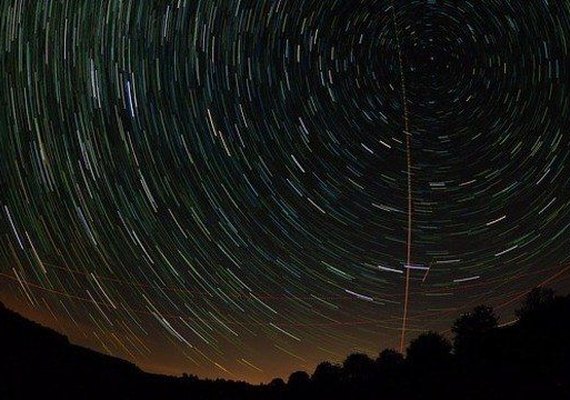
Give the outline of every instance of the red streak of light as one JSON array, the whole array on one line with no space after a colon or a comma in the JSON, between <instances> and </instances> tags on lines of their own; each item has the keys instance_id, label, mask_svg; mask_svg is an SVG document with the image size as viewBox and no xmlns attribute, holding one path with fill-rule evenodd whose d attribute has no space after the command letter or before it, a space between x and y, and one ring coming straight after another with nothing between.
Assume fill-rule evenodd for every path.
<instances>
[{"instance_id":1,"label":"red streak of light","mask_svg":"<svg viewBox=\"0 0 570 400\"><path fill-rule=\"evenodd\" d=\"M407 232L406 255L406 264L411 265L412 233L412 194L411 171L412 160L411 157L411 135L409 127L409 114L407 101L405 77L403 67L403 60L400 40L395 8L393 0L392 1L392 10L395 33L396 44L397 44L400 69L400 75L402 98L403 108L404 130L406 137L407 169L407 195L408 201ZM402 325L400 343L400 352L403 352L405 344L405 336L408 313L409 293L410 270L407 268L405 280L404 306L403 311Z\"/></svg>"}]
</instances>

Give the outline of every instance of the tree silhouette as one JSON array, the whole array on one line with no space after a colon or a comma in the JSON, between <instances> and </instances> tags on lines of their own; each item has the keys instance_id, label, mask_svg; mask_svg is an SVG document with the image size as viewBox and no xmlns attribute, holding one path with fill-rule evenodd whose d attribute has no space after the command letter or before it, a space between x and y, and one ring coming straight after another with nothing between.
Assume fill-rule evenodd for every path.
<instances>
[{"instance_id":1,"label":"tree silhouette","mask_svg":"<svg viewBox=\"0 0 570 400\"><path fill-rule=\"evenodd\" d=\"M455 354L461 357L473 358L482 354L483 348L484 335L488 332L497 327L498 323L498 319L494 312L493 308L488 306L477 306L471 312L461 315L455 322L451 330L455 334L454 341L454 346Z\"/></svg>"},{"instance_id":2,"label":"tree silhouette","mask_svg":"<svg viewBox=\"0 0 570 400\"><path fill-rule=\"evenodd\" d=\"M397 368L403 365L404 359L403 355L399 352L393 349L384 349L379 355L376 360L376 364L380 369L385 370Z\"/></svg>"},{"instance_id":3,"label":"tree silhouette","mask_svg":"<svg viewBox=\"0 0 570 400\"><path fill-rule=\"evenodd\" d=\"M296 371L291 374L288 379L287 385L292 388L302 388L307 387L310 381L310 378L307 372L303 371Z\"/></svg>"},{"instance_id":4,"label":"tree silhouette","mask_svg":"<svg viewBox=\"0 0 570 400\"><path fill-rule=\"evenodd\" d=\"M286 385L282 378L275 378L273 379L272 379L268 386L272 389L278 391L282 391L285 387Z\"/></svg>"},{"instance_id":5,"label":"tree silhouette","mask_svg":"<svg viewBox=\"0 0 570 400\"><path fill-rule=\"evenodd\" d=\"M526 295L525 299L519 308L515 311L515 315L522 320L536 316L540 311L546 308L552 304L555 298L553 289L548 288L538 287L533 289Z\"/></svg>"},{"instance_id":6,"label":"tree silhouette","mask_svg":"<svg viewBox=\"0 0 570 400\"><path fill-rule=\"evenodd\" d=\"M311 381L314 388L314 392L325 398L330 398L336 395L338 396L343 389L343 371L341 366L327 362L321 362L316 368L311 378Z\"/></svg>"},{"instance_id":7,"label":"tree silhouette","mask_svg":"<svg viewBox=\"0 0 570 400\"><path fill-rule=\"evenodd\" d=\"M361 353L353 353L348 356L343 363L343 371L346 379L350 382L360 381L367 380L374 372L374 362L368 355Z\"/></svg>"},{"instance_id":8,"label":"tree silhouette","mask_svg":"<svg viewBox=\"0 0 570 400\"><path fill-rule=\"evenodd\" d=\"M405 384L405 373L406 361L401 353L393 349L385 349L380 353L375 362L377 371L377 386L385 399L401 399L404 394Z\"/></svg>"},{"instance_id":9,"label":"tree silhouette","mask_svg":"<svg viewBox=\"0 0 570 400\"><path fill-rule=\"evenodd\" d=\"M428 332L422 334L417 338L411 342L407 350L407 360L411 365L418 366L428 366L435 367L447 364L450 360L452 345L445 337L435 332Z\"/></svg>"},{"instance_id":10,"label":"tree silhouette","mask_svg":"<svg viewBox=\"0 0 570 400\"><path fill-rule=\"evenodd\" d=\"M313 382L319 386L325 387L338 385L342 377L342 367L338 365L327 362L321 362L316 368L311 378L312 382Z\"/></svg>"},{"instance_id":11,"label":"tree silhouette","mask_svg":"<svg viewBox=\"0 0 570 400\"><path fill-rule=\"evenodd\" d=\"M371 392L372 384L376 374L374 361L367 355L363 353L352 353L343 361L343 369L344 381L350 389L350 395L362 399L366 399Z\"/></svg>"},{"instance_id":12,"label":"tree silhouette","mask_svg":"<svg viewBox=\"0 0 570 400\"><path fill-rule=\"evenodd\" d=\"M406 361L409 367L407 371L410 375L406 380L408 387L413 388L414 393L430 394L428 398L448 398L447 393L450 387L443 385L434 385L435 382L440 381L442 376L446 376L448 380L452 374L451 364L452 358L451 352L452 348L450 341L441 335L435 332L428 332L422 334L412 341L407 349L406 356Z\"/></svg>"},{"instance_id":13,"label":"tree silhouette","mask_svg":"<svg viewBox=\"0 0 570 400\"><path fill-rule=\"evenodd\" d=\"M284 398L285 392L287 387L283 379L279 378L274 378L267 386L268 391L275 400L279 400Z\"/></svg>"}]
</instances>

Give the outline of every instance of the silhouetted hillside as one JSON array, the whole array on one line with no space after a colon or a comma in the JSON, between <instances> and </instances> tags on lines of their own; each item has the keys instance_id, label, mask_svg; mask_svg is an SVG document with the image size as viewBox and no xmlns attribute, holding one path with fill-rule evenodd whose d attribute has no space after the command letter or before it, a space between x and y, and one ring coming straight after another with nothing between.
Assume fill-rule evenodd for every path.
<instances>
[{"instance_id":1,"label":"silhouetted hillside","mask_svg":"<svg viewBox=\"0 0 570 400\"><path fill-rule=\"evenodd\" d=\"M201 380L193 376L171 377L145 373L131 363L70 344L66 337L26 319L0 305L0 399L26 399L30 398L61 399L269 399L285 400L302 399L410 399L570 399L570 297L555 296L551 290L539 288L530 292L516 313L519 321L508 326L498 327L499 320L491 307L479 306L457 318L452 328L453 342L435 332L424 333L410 343L405 356L392 349L383 350L375 360L361 353L350 354L340 366L326 361L318 365L312 375L304 371L293 372L287 382L278 378L266 385L250 385L246 383L221 380Z\"/></svg>"},{"instance_id":2,"label":"silhouetted hillside","mask_svg":"<svg viewBox=\"0 0 570 400\"><path fill-rule=\"evenodd\" d=\"M250 384L239 382L200 380L194 377L171 377L146 373L127 361L112 357L69 343L67 337L31 321L6 308L0 302L0 400L21 399L193 399L233 399L252 398L253 390Z\"/></svg>"}]
</instances>

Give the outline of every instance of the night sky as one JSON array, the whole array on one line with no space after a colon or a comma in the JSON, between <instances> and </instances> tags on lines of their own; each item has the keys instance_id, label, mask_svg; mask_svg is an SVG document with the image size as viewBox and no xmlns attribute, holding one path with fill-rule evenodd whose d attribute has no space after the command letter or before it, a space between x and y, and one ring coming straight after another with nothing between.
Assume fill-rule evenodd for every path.
<instances>
[{"instance_id":1,"label":"night sky","mask_svg":"<svg viewBox=\"0 0 570 400\"><path fill-rule=\"evenodd\" d=\"M570 70L570 0L441 0L315 0L39 1L1 0L0 9L0 299L9 306L70 336L71 341L133 361L150 371L262 381L300 369L311 371L320 360L338 361L357 349L373 356L386 347L399 348L404 312L407 308L406 342L424 330L446 331L457 314L483 302L495 306L506 323L521 294L543 281L563 292L570 290Z\"/></svg>"}]
</instances>

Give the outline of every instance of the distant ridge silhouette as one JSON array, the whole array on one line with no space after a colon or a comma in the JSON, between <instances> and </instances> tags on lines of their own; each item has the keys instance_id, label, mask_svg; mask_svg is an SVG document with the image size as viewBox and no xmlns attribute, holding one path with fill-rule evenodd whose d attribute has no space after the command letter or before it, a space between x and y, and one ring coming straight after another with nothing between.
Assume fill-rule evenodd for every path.
<instances>
[{"instance_id":1,"label":"distant ridge silhouette","mask_svg":"<svg viewBox=\"0 0 570 400\"><path fill-rule=\"evenodd\" d=\"M173 377L146 373L132 363L71 344L65 336L31 321L8 309L0 302L0 400L39 399L215 399L219 400L368 399L418 400L423 399L539 399L570 400L570 296L556 296L551 289L537 288L529 293L516 313L518 321L499 328L498 319L491 307L479 306L457 318L452 328L453 342L435 332L424 333L410 343L405 356L394 350L384 349L375 360L363 353L350 354L340 366L326 361L318 365L312 375L302 370L292 373L287 383L278 377L268 384L259 385L223 380L203 380L193 376Z\"/></svg>"},{"instance_id":2,"label":"distant ridge silhouette","mask_svg":"<svg viewBox=\"0 0 570 400\"><path fill-rule=\"evenodd\" d=\"M200 380L193 376L173 377L146 373L130 362L71 344L67 337L41 325L27 319L8 309L0 302L0 400L35 399L184 399L238 399L245 398L236 392L250 392L251 385L241 382Z\"/></svg>"}]
</instances>

